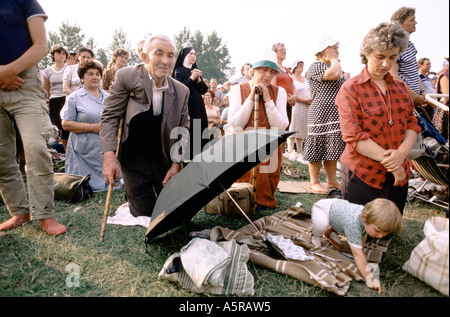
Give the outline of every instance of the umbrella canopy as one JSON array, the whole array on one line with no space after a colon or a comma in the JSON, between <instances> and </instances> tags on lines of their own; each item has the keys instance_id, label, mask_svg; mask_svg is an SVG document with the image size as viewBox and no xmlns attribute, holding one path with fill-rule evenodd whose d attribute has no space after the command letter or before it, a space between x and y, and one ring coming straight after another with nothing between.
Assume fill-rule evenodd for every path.
<instances>
[{"instance_id":1,"label":"umbrella canopy","mask_svg":"<svg viewBox=\"0 0 450 317\"><path fill-rule=\"evenodd\" d=\"M199 210L214 198L228 188L243 175L256 165L270 157L280 144L286 141L287 137L295 132L281 131L274 129L258 129L227 135L219 139L214 145L195 156L191 162L175 176L167 182L157 199L146 235L146 240L149 241L163 233L191 220Z\"/></svg>"}]
</instances>

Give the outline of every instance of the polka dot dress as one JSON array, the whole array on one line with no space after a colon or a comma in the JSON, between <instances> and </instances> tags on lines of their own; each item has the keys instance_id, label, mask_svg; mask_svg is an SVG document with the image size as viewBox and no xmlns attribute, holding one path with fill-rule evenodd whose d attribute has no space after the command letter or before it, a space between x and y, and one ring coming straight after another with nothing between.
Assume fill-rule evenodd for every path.
<instances>
[{"instance_id":1,"label":"polka dot dress","mask_svg":"<svg viewBox=\"0 0 450 317\"><path fill-rule=\"evenodd\" d=\"M345 144L342 139L338 111L335 105L335 98L340 88L345 81L343 75L338 81L322 81L323 75L330 66L324 63L318 62L314 62L309 69L307 73L308 83L310 87L313 100L308 113L308 135L305 142L304 149L304 159L311 162L327 161L332 160L339 160L342 153L345 147Z\"/></svg>"}]
</instances>

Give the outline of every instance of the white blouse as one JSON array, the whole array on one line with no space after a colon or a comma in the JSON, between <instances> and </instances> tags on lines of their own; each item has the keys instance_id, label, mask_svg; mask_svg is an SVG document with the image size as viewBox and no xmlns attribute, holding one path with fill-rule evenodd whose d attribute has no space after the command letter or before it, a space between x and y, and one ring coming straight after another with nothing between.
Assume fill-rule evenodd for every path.
<instances>
[{"instance_id":1,"label":"white blouse","mask_svg":"<svg viewBox=\"0 0 450 317\"><path fill-rule=\"evenodd\" d=\"M254 101L250 100L250 96L242 103L240 85L235 85L231 87L229 95L229 107L228 122L233 129L234 132L239 132L245 129L247 125L254 107ZM276 127L281 130L286 130L289 124L286 110L287 102L287 95L285 89L281 87L278 87L278 91L276 103L272 100L264 104L270 127ZM253 87L253 81L249 82L249 83L252 89Z\"/></svg>"}]
</instances>

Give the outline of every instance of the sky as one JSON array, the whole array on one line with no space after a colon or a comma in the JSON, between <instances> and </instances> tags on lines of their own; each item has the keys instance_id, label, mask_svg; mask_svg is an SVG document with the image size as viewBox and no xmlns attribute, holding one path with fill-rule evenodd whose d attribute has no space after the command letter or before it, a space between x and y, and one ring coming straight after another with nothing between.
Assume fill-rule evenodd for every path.
<instances>
[{"instance_id":1,"label":"sky","mask_svg":"<svg viewBox=\"0 0 450 317\"><path fill-rule=\"evenodd\" d=\"M340 59L343 70L354 76L360 73L362 66L359 55L362 40L369 30L382 22L389 22L392 13L403 6L416 8L417 30L409 37L418 50L417 58L428 57L431 61L431 71L438 72L442 67L444 57L449 55L449 0L443 0L268 0L228 0L224 1L200 0L159 0L155 1L133 0L78 0L74 1L38 0L49 18L46 23L47 31L57 32L62 22L80 26L87 39L92 37L99 47L107 48L111 42L115 31L121 28L126 34L133 48L148 34L164 34L172 38L185 27L193 33L198 30L205 36L215 31L229 50L232 66L239 72L241 65L247 62L252 63L265 49L270 49L274 43L284 43L287 50L287 56L282 65L290 67L295 60L304 60L305 70L314 60L314 44L320 36L328 35L340 42ZM197 61L200 67L202 61Z\"/></svg>"}]
</instances>

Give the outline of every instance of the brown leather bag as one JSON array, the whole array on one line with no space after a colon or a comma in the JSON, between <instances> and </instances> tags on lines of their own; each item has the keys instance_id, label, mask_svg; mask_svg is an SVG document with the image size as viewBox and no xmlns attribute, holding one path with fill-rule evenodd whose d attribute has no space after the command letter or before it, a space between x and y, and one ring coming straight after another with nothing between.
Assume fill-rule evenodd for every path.
<instances>
[{"instance_id":1,"label":"brown leather bag","mask_svg":"<svg viewBox=\"0 0 450 317\"><path fill-rule=\"evenodd\" d=\"M242 213L240 212L238 208L227 194L225 191L208 203L205 207L205 212L210 214L214 214L221 215L227 217L243 217ZM252 202L252 185L249 183L235 183L227 190L233 198L245 213L249 216L251 216L253 203Z\"/></svg>"}]
</instances>

